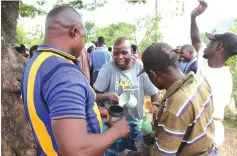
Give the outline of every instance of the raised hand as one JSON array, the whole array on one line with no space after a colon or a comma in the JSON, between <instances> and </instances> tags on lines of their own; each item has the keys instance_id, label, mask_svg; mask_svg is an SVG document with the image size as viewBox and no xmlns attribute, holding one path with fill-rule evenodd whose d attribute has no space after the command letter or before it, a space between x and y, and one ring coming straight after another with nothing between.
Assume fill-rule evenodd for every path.
<instances>
[{"instance_id":1,"label":"raised hand","mask_svg":"<svg viewBox=\"0 0 237 156\"><path fill-rule=\"evenodd\" d=\"M206 2L203 0L198 0L199 2L199 6L192 11L191 16L193 18L195 18L200 15L205 11L208 6Z\"/></svg>"}]
</instances>

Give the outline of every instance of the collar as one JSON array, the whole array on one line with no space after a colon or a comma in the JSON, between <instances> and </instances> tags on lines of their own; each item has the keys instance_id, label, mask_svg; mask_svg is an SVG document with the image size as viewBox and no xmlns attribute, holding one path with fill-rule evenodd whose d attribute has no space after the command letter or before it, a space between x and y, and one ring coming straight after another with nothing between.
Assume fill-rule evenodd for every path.
<instances>
[{"instance_id":1,"label":"collar","mask_svg":"<svg viewBox=\"0 0 237 156\"><path fill-rule=\"evenodd\" d=\"M56 47L49 45L45 44L41 44L40 46L39 44L37 51L43 52L45 51L54 53L59 55L67 59L69 59L73 61L74 63L76 59L77 61L76 57L68 53L58 49Z\"/></svg>"},{"instance_id":2,"label":"collar","mask_svg":"<svg viewBox=\"0 0 237 156\"><path fill-rule=\"evenodd\" d=\"M103 46L99 47L96 47L96 49L105 49L105 47Z\"/></svg>"},{"instance_id":3,"label":"collar","mask_svg":"<svg viewBox=\"0 0 237 156\"><path fill-rule=\"evenodd\" d=\"M197 60L197 57L196 57L192 58L192 59L187 61L183 60L182 62L188 63L193 61L193 62Z\"/></svg>"},{"instance_id":4,"label":"collar","mask_svg":"<svg viewBox=\"0 0 237 156\"><path fill-rule=\"evenodd\" d=\"M162 100L162 101L165 100L176 92L187 80L195 76L194 75L191 71L191 73L189 73L181 80L179 80L173 83L167 90Z\"/></svg>"}]
</instances>

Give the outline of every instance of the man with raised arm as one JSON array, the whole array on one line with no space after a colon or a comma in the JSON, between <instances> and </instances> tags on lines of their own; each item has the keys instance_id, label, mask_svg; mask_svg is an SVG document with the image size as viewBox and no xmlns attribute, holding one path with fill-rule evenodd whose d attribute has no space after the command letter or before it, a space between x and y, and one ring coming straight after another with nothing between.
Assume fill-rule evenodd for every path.
<instances>
[{"instance_id":1,"label":"man with raised arm","mask_svg":"<svg viewBox=\"0 0 237 156\"><path fill-rule=\"evenodd\" d=\"M198 53L198 69L197 73L205 77L209 83L211 87L213 96L214 112L215 136L214 142L218 145L222 144L224 141L224 126L222 122L224 119L224 111L226 106L230 101L231 96L232 92L232 76L229 67L225 66L225 62L232 56L237 55L237 35L233 33L228 32L221 34L214 34L206 33L206 36L210 39L210 43L205 47L201 42L199 30L197 25L196 18L204 12L208 6L206 2L202 0L199 0L199 6L192 11L191 16L191 36L192 44Z\"/></svg>"}]
</instances>

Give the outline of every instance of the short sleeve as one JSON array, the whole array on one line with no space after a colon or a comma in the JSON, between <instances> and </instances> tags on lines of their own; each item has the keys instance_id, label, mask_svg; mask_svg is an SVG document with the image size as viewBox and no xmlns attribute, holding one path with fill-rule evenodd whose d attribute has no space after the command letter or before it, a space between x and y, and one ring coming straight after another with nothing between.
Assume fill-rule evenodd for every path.
<instances>
[{"instance_id":1,"label":"short sleeve","mask_svg":"<svg viewBox=\"0 0 237 156\"><path fill-rule=\"evenodd\" d=\"M153 84L150 80L147 74L145 72L143 75L143 82L145 95L146 94L150 96L154 95L159 92L158 91L158 90Z\"/></svg>"},{"instance_id":2,"label":"short sleeve","mask_svg":"<svg viewBox=\"0 0 237 156\"><path fill-rule=\"evenodd\" d=\"M195 73L196 75L198 66L197 62L194 62L187 71L186 73L189 73L191 71Z\"/></svg>"},{"instance_id":3,"label":"short sleeve","mask_svg":"<svg viewBox=\"0 0 237 156\"><path fill-rule=\"evenodd\" d=\"M111 75L112 72L111 71L109 67L111 64L109 63L105 65L104 65L99 72L96 81L93 86L95 90L99 91L100 92L105 92L109 86Z\"/></svg>"},{"instance_id":4,"label":"short sleeve","mask_svg":"<svg viewBox=\"0 0 237 156\"><path fill-rule=\"evenodd\" d=\"M85 107L87 91L86 83L87 83L84 77L76 69L74 70L68 70L70 71L57 72L51 76L51 77L46 83L43 87L42 93L45 100L48 105L51 119L70 118L82 118L84 119L86 115L85 112Z\"/></svg>"}]
</instances>

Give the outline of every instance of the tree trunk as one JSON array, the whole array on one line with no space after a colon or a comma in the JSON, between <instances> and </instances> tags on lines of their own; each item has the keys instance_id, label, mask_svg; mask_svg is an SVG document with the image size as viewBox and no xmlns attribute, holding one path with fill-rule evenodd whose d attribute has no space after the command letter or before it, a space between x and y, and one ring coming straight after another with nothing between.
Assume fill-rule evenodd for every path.
<instances>
[{"instance_id":1,"label":"tree trunk","mask_svg":"<svg viewBox=\"0 0 237 156\"><path fill-rule=\"evenodd\" d=\"M16 53L14 48L15 40L15 34L19 9L19 2L15 1L2 1L1 6L1 14L2 12L1 20L2 24L1 35L1 56L2 60L1 61L1 85L2 89L1 96L1 116L2 126L1 133L2 137L1 148L2 155L7 156L31 156L36 155L35 145L31 131L28 124L24 113L24 109L22 101L20 98L20 86L21 76L26 60L20 54Z\"/></svg>"}]
</instances>

